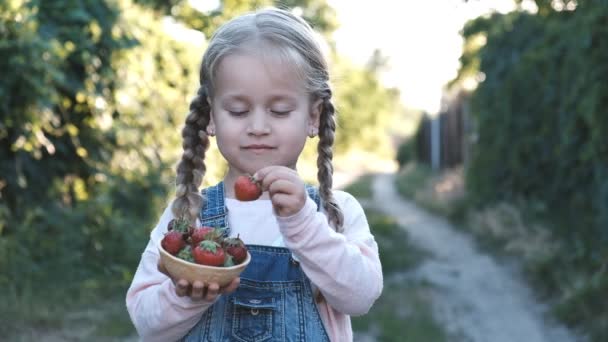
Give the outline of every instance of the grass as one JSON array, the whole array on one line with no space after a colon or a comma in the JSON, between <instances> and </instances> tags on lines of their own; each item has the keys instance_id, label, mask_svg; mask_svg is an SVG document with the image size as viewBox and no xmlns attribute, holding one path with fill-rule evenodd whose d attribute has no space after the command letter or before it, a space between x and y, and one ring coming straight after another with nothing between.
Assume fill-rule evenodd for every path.
<instances>
[{"instance_id":1,"label":"grass","mask_svg":"<svg viewBox=\"0 0 608 342\"><path fill-rule=\"evenodd\" d=\"M37 291L23 289L17 295L14 291L4 292L0 298L2 316L11 317L7 320L3 319L0 323L0 336L4 336L7 340L24 342L44 340L75 340L102 341L126 339L137 334L128 316L124 302L124 291L116 291L85 295L51 286L45 286Z\"/></svg>"},{"instance_id":2,"label":"grass","mask_svg":"<svg viewBox=\"0 0 608 342\"><path fill-rule=\"evenodd\" d=\"M373 174L365 174L360 177L354 182L345 187L344 190L360 200L365 199L372 199L372 192L371 185L373 178Z\"/></svg>"},{"instance_id":3,"label":"grass","mask_svg":"<svg viewBox=\"0 0 608 342\"><path fill-rule=\"evenodd\" d=\"M372 232L379 246L379 252L384 274L388 276L405 271L412 270L425 259L428 255L410 243L409 237L406 231L400 227L392 217L383 214L376 210L366 209L366 215Z\"/></svg>"},{"instance_id":4,"label":"grass","mask_svg":"<svg viewBox=\"0 0 608 342\"><path fill-rule=\"evenodd\" d=\"M375 337L375 341L390 342L406 342L411 341L440 342L447 341L447 336L442 327L434 318L431 311L432 299L427 285L410 280L386 284L383 293L369 313L365 316L352 318L354 332L366 332Z\"/></svg>"},{"instance_id":5,"label":"grass","mask_svg":"<svg viewBox=\"0 0 608 342\"><path fill-rule=\"evenodd\" d=\"M368 314L358 317L352 317L353 330L356 336L366 335L371 336L377 341L386 342L420 341L431 342L443 342L448 340L447 334L433 316L432 309L433 299L430 293L430 285L420 281L411 276L416 269L429 255L412 244L406 230L399 226L395 219L384 214L379 210L364 206L365 213L372 233L378 243L385 284L382 294L373 306ZM371 199L372 194L371 186L373 175L367 174L359 178L345 189L360 200Z\"/></svg>"},{"instance_id":6,"label":"grass","mask_svg":"<svg viewBox=\"0 0 608 342\"><path fill-rule=\"evenodd\" d=\"M374 336L377 341L387 342L417 341L440 342L447 341L447 335L442 326L434 318L432 312L432 298L429 285L410 276L415 269L428 255L411 243L406 231L396 223L394 219L376 210L366 208L366 214L371 230L378 244L385 282L385 289L368 314L360 317L353 317L352 322L355 333L370 335Z\"/></svg>"},{"instance_id":7,"label":"grass","mask_svg":"<svg viewBox=\"0 0 608 342\"><path fill-rule=\"evenodd\" d=\"M429 166L413 163L407 163L398 173L396 179L396 186L399 193L403 196L412 200L421 206L434 213L442 215L457 221L461 221L467 209L468 203L464 191L464 186L462 182L462 169L456 169L447 176L434 171Z\"/></svg>"}]
</instances>

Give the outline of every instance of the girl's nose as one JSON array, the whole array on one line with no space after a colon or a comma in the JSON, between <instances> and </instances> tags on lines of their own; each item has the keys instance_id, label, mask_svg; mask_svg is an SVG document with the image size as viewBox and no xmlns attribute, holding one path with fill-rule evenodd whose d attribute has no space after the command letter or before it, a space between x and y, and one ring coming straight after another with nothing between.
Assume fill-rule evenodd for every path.
<instances>
[{"instance_id":1,"label":"girl's nose","mask_svg":"<svg viewBox=\"0 0 608 342\"><path fill-rule=\"evenodd\" d=\"M266 114L263 110L259 110L255 109L252 114L251 112L249 124L247 128L247 133L253 135L265 135L270 133L270 127L267 118Z\"/></svg>"}]
</instances>

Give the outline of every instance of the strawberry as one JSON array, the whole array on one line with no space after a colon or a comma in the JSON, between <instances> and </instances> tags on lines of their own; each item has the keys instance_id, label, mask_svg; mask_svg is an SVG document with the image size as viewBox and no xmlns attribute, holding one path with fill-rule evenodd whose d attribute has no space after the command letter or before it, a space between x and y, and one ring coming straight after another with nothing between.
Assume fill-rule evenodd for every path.
<instances>
[{"instance_id":1,"label":"strawberry","mask_svg":"<svg viewBox=\"0 0 608 342\"><path fill-rule=\"evenodd\" d=\"M262 192L261 186L259 182L253 176L245 175L240 175L236 180L234 186L235 195L238 200L243 201L253 201L257 199L261 196Z\"/></svg>"},{"instance_id":2,"label":"strawberry","mask_svg":"<svg viewBox=\"0 0 608 342\"><path fill-rule=\"evenodd\" d=\"M177 257L186 261L194 263L194 260L192 254L192 249L190 245L186 245L185 247L178 252Z\"/></svg>"},{"instance_id":3,"label":"strawberry","mask_svg":"<svg viewBox=\"0 0 608 342\"><path fill-rule=\"evenodd\" d=\"M172 231L172 230L181 232L182 233L187 234L189 235L192 229L189 222L187 220L183 219L172 219L168 224L167 229L168 231Z\"/></svg>"},{"instance_id":4,"label":"strawberry","mask_svg":"<svg viewBox=\"0 0 608 342\"><path fill-rule=\"evenodd\" d=\"M173 255L175 255L186 245L186 241L184 239L183 233L173 230L165 234L161 242L161 245L164 250Z\"/></svg>"},{"instance_id":5,"label":"strawberry","mask_svg":"<svg viewBox=\"0 0 608 342\"><path fill-rule=\"evenodd\" d=\"M197 245L202 241L208 239L213 240L216 234L214 234L215 230L213 227L204 226L200 226L202 227L194 228L190 236L190 242L192 246L196 246Z\"/></svg>"},{"instance_id":6,"label":"strawberry","mask_svg":"<svg viewBox=\"0 0 608 342\"><path fill-rule=\"evenodd\" d=\"M225 254L223 249L217 242L209 240L204 240L197 245L192 251L193 258L196 263L205 265L214 266L221 266L224 264Z\"/></svg>"},{"instance_id":7,"label":"strawberry","mask_svg":"<svg viewBox=\"0 0 608 342\"><path fill-rule=\"evenodd\" d=\"M247 256L247 250L245 245L238 235L234 238L225 238L224 243L225 252L233 258L234 264L239 264L245 260Z\"/></svg>"}]
</instances>

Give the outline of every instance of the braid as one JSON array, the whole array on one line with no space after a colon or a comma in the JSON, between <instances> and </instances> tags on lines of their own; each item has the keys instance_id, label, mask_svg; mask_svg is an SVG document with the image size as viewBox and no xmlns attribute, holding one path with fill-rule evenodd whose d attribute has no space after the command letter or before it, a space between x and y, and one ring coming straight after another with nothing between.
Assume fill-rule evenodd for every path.
<instances>
[{"instance_id":1,"label":"braid","mask_svg":"<svg viewBox=\"0 0 608 342\"><path fill-rule=\"evenodd\" d=\"M176 192L176 197L172 206L172 210L175 217L184 218L194 223L203 204L204 199L200 193L199 188L206 171L206 167L204 163L204 157L209 145L209 139L206 132L206 128L210 119L210 109L205 88L201 85L196 96L191 102L189 107L190 111L186 119L185 125L182 130L183 144L183 155L177 167Z\"/></svg>"},{"instance_id":2,"label":"braid","mask_svg":"<svg viewBox=\"0 0 608 342\"><path fill-rule=\"evenodd\" d=\"M341 232L343 229L343 224L344 218L341 210L335 201L332 191L333 179L333 168L332 164L333 154L332 148L335 138L336 123L335 120L335 108L331 101L331 90L327 90L327 94L323 98L322 109L320 117L319 133L318 154L317 164L318 170L319 192L323 203L323 207L328 216L329 222L334 224L336 231Z\"/></svg>"}]
</instances>

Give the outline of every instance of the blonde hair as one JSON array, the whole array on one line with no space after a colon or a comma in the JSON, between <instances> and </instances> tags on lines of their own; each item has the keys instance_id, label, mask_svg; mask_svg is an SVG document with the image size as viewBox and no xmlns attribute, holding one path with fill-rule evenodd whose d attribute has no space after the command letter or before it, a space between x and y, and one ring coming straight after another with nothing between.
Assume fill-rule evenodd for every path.
<instances>
[{"instance_id":1,"label":"blonde hair","mask_svg":"<svg viewBox=\"0 0 608 342\"><path fill-rule=\"evenodd\" d=\"M273 49L256 49L256 52L270 50L284 62L293 67L293 69L304 81L313 101L322 100L320 115L317 167L318 168L319 194L329 221L338 231L342 231L343 221L343 213L336 203L331 189L332 185L333 168L332 163L336 124L336 112L332 100L327 63L313 30L307 22L287 11L274 8L270 8L243 15L231 20L219 28L211 38L202 60L200 72L200 86L195 97L190 104L190 110L182 132L184 153L177 167L176 198L172 208L174 215L195 221L205 200L199 191L206 169L203 157L209 146L209 139L206 132L206 128L210 120L210 105L207 99L213 97L215 73L222 58L234 52L246 50L254 44L264 44Z\"/></svg>"}]
</instances>

